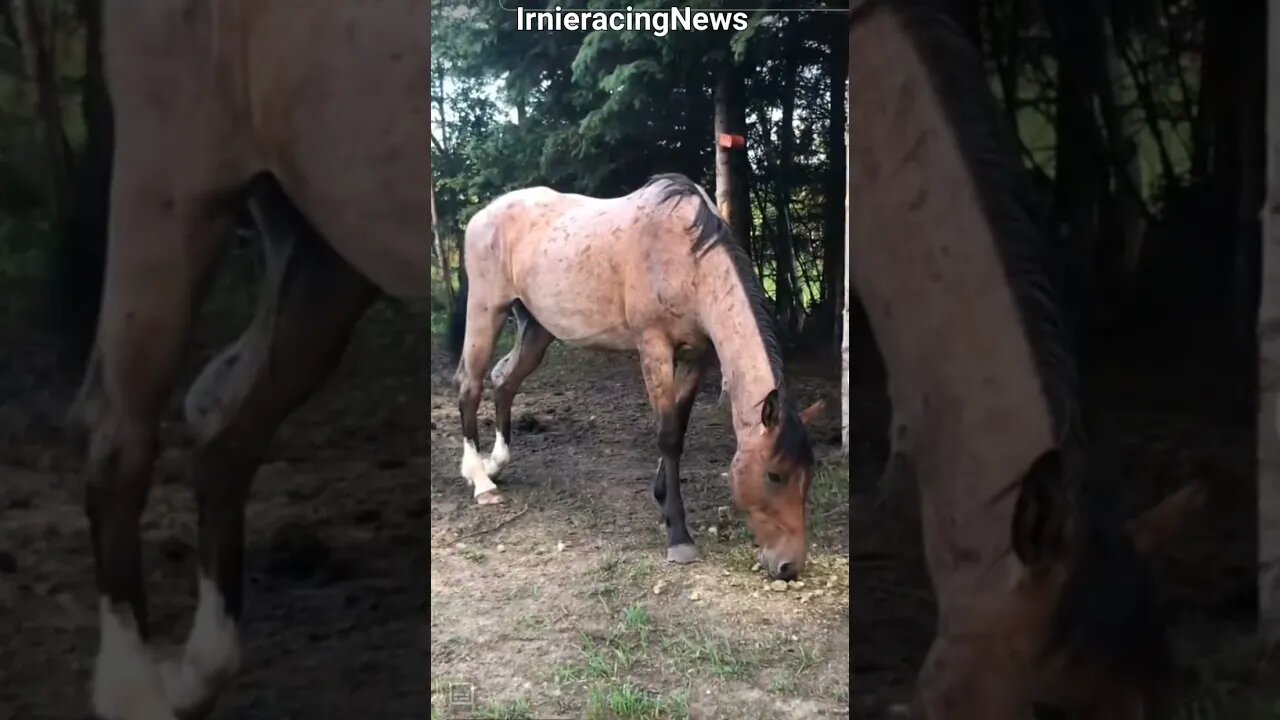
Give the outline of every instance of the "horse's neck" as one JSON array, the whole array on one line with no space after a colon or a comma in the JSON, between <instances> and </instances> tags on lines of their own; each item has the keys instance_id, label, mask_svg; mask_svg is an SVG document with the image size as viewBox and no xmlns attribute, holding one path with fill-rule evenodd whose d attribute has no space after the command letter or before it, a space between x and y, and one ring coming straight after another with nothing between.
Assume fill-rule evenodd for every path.
<instances>
[{"instance_id":1,"label":"horse's neck","mask_svg":"<svg viewBox=\"0 0 1280 720\"><path fill-rule=\"evenodd\" d=\"M699 317L718 355L725 390L730 399L735 434L741 442L747 433L759 427L762 401L776 385L770 361L746 291L726 251L717 247L706 254L700 261L700 298Z\"/></svg>"}]
</instances>

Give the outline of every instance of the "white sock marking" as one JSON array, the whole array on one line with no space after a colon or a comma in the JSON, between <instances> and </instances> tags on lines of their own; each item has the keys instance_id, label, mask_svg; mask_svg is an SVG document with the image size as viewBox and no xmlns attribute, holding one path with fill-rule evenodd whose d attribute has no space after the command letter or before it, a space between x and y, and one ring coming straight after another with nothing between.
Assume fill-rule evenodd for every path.
<instances>
[{"instance_id":1,"label":"white sock marking","mask_svg":"<svg viewBox=\"0 0 1280 720\"><path fill-rule=\"evenodd\" d=\"M491 478L496 477L509 461L510 457L509 449L502 432L497 432L494 445L490 456L485 463L485 470L487 475Z\"/></svg>"},{"instance_id":2,"label":"white sock marking","mask_svg":"<svg viewBox=\"0 0 1280 720\"><path fill-rule=\"evenodd\" d=\"M165 663L161 668L164 680L165 693L173 707L181 711L195 710L213 701L229 679L236 673L240 664L240 651L236 624L226 612L224 599L215 582L201 575L198 584L198 604L191 630L180 661Z\"/></svg>"},{"instance_id":3,"label":"white sock marking","mask_svg":"<svg viewBox=\"0 0 1280 720\"><path fill-rule=\"evenodd\" d=\"M91 683L92 705L96 714L108 720L177 720L163 692L163 680L140 636L132 611L126 606L113 607L108 597L100 597L100 643Z\"/></svg>"},{"instance_id":4,"label":"white sock marking","mask_svg":"<svg viewBox=\"0 0 1280 720\"><path fill-rule=\"evenodd\" d=\"M464 440L464 452L460 468L461 476L474 486L473 497L477 497L485 493L497 489L485 470L484 463L475 446L470 440Z\"/></svg>"}]
</instances>

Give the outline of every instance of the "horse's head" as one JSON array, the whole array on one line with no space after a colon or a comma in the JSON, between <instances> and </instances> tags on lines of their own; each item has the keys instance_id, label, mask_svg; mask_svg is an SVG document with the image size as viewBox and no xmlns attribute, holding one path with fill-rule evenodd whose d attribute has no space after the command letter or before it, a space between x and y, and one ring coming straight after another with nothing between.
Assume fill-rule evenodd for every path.
<instances>
[{"instance_id":1,"label":"horse's head","mask_svg":"<svg viewBox=\"0 0 1280 720\"><path fill-rule=\"evenodd\" d=\"M814 457L805 426L821 411L822 400L799 413L786 406L774 388L762 403L761 428L759 434L740 443L730 468L732 494L735 507L746 514L747 524L761 549L760 561L772 577L788 580L797 578L805 566L807 551L807 498L814 467Z\"/></svg>"},{"instance_id":2,"label":"horse's head","mask_svg":"<svg viewBox=\"0 0 1280 720\"><path fill-rule=\"evenodd\" d=\"M971 588L940 630L920 675L920 702L935 715L966 719L1005 720L1028 717L1033 701L1071 710L1090 720L1137 720L1164 716L1164 694L1172 665L1163 620L1147 561L1178 533L1191 510L1203 502L1204 492L1197 484L1185 486L1127 524L1111 512L1109 503L1099 498L1099 477L1070 478L1071 473L1096 473L1096 468L1065 469L1059 451L1051 450L1036 460L1022 478L1011 527L1012 558L1007 583L985 583L983 588Z\"/></svg>"}]
</instances>

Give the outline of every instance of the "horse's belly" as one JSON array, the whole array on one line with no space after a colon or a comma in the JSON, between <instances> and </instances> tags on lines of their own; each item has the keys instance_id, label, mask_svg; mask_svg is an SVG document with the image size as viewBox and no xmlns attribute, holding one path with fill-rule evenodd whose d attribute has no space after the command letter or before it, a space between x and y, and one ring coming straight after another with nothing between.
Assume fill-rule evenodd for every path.
<instances>
[{"instance_id":1,"label":"horse's belly","mask_svg":"<svg viewBox=\"0 0 1280 720\"><path fill-rule=\"evenodd\" d=\"M576 346L618 350L629 350L637 347L633 331L626 324L620 308L615 309L607 301L595 302L581 296L574 297L572 292L555 291L551 293L541 292L522 294L521 301L537 321L554 336L564 342Z\"/></svg>"}]
</instances>

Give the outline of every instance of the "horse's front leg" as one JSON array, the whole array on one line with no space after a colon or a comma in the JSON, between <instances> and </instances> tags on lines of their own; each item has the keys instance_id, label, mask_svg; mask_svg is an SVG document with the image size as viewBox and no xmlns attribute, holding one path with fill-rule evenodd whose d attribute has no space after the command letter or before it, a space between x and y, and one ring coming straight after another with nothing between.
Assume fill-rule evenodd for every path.
<instances>
[{"instance_id":1,"label":"horse's front leg","mask_svg":"<svg viewBox=\"0 0 1280 720\"><path fill-rule=\"evenodd\" d=\"M95 350L70 418L89 432L85 507L93 545L99 598L99 646L91 683L93 713L98 717L125 720L172 720L173 716L150 648L139 522L147 500L158 442L158 420L178 372L190 314L203 278L210 268L227 221L227 214L170 193L175 181L165 170L151 167L129 153L135 133L123 137L118 156L114 177L105 282ZM171 157L156 149L149 157Z\"/></svg>"},{"instance_id":2,"label":"horse's front leg","mask_svg":"<svg viewBox=\"0 0 1280 720\"><path fill-rule=\"evenodd\" d=\"M667 561L685 564L697 560L699 554L687 527L679 477L679 467L689 415L705 366L701 364L681 365L681 372L677 377L674 350L666 337L657 332L646 334L641 346L641 365L650 399L657 421L657 443L661 454L653 490L655 499L661 505L667 532Z\"/></svg>"},{"instance_id":3,"label":"horse's front leg","mask_svg":"<svg viewBox=\"0 0 1280 720\"><path fill-rule=\"evenodd\" d=\"M377 294L373 286L316 236L299 224L287 230L307 234L296 239L273 240L270 224L258 219L267 237L268 272L255 319L239 341L210 362L188 393L184 411L197 439L193 475L199 513L199 603L181 657L161 667L168 700L181 717L200 717L207 713L238 670L240 662L238 629L243 605L245 510L253 477L280 423L316 390L338 364L353 327Z\"/></svg>"}]
</instances>

